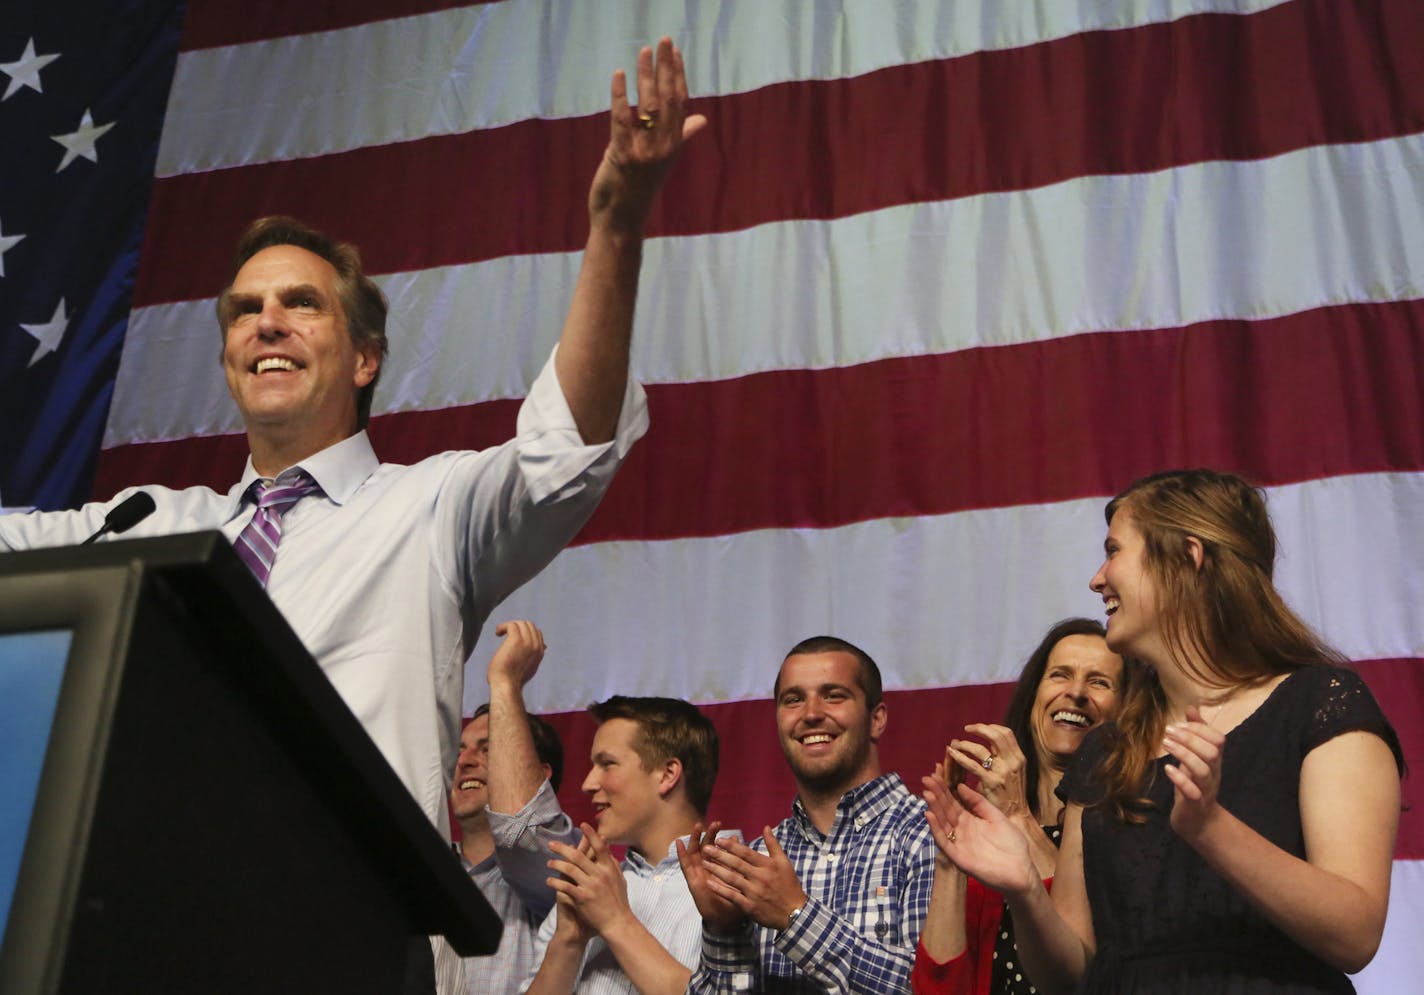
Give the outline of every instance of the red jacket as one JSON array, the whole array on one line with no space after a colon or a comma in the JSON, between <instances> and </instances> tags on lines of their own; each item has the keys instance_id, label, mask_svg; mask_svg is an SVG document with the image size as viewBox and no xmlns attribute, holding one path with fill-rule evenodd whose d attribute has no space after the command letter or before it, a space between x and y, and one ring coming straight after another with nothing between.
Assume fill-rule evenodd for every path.
<instances>
[{"instance_id":1,"label":"red jacket","mask_svg":"<svg viewBox=\"0 0 1424 995\"><path fill-rule=\"evenodd\" d=\"M936 962L925 950L923 939L918 943L911 979L912 991L918 995L987 995L990 989L994 961L993 952L1002 917L1004 903L1001 895L985 887L970 876L966 893L966 950L944 963ZM1051 889L1052 878L1044 880L1045 887Z\"/></svg>"}]
</instances>

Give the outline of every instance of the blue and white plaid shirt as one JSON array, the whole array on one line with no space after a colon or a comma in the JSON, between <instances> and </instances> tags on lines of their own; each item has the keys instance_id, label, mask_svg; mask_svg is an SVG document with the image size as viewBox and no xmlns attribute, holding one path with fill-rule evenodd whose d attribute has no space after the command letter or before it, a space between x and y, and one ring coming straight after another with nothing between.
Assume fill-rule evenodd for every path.
<instances>
[{"instance_id":1,"label":"blue and white plaid shirt","mask_svg":"<svg viewBox=\"0 0 1424 995\"><path fill-rule=\"evenodd\" d=\"M779 932L750 922L741 933L727 937L703 930L701 961L687 988L694 995L741 992L809 993L852 992L870 995L908 991L918 937L927 913L934 876L935 848L924 814L924 801L910 794L897 774L886 774L848 791L840 800L829 836L821 836L797 799L792 816L777 826L776 837L788 856L809 899L788 929ZM767 852L763 839L752 844L758 852Z\"/></svg>"}]
</instances>

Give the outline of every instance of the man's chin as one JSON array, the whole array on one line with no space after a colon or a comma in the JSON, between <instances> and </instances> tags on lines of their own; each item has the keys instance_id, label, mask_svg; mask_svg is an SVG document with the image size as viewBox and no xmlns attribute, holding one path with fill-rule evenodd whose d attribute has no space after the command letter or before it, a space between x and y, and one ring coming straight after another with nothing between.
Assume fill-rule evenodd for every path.
<instances>
[{"instance_id":1,"label":"man's chin","mask_svg":"<svg viewBox=\"0 0 1424 995\"><path fill-rule=\"evenodd\" d=\"M281 425L291 419L293 405L284 399L270 397L254 398L245 398L245 403L240 403L238 407L245 424L265 426Z\"/></svg>"},{"instance_id":2,"label":"man's chin","mask_svg":"<svg viewBox=\"0 0 1424 995\"><path fill-rule=\"evenodd\" d=\"M826 757L822 762L811 762L799 761L791 764L793 774L798 783L819 790L834 788L845 782L849 776L848 765L837 758Z\"/></svg>"},{"instance_id":3,"label":"man's chin","mask_svg":"<svg viewBox=\"0 0 1424 995\"><path fill-rule=\"evenodd\" d=\"M452 803L451 808L452 814L457 821L464 821L473 819L483 815L487 804L486 800L481 799L477 801L466 800L459 803Z\"/></svg>"}]
</instances>

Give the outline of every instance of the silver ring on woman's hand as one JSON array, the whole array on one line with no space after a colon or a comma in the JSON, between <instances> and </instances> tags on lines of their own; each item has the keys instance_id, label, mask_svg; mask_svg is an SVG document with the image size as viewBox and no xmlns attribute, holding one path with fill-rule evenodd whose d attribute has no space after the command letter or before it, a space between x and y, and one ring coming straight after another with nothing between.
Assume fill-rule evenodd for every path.
<instances>
[{"instance_id":1,"label":"silver ring on woman's hand","mask_svg":"<svg viewBox=\"0 0 1424 995\"><path fill-rule=\"evenodd\" d=\"M985 770L991 770L993 765L994 758L992 754L985 757L982 761L982 765Z\"/></svg>"}]
</instances>

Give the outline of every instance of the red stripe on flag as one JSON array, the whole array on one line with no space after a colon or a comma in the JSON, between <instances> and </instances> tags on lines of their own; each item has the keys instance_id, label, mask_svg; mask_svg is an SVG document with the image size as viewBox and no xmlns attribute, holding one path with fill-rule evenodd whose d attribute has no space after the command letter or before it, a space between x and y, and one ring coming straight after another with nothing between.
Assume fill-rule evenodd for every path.
<instances>
[{"instance_id":1,"label":"red stripe on flag","mask_svg":"<svg viewBox=\"0 0 1424 995\"><path fill-rule=\"evenodd\" d=\"M773 707L769 699L701 706L719 731L721 771L736 774L718 779L708 815L753 837L788 815L795 788L777 742ZM1011 683L886 692L890 722L880 750L882 769L899 773L911 791L919 792L920 780L943 755L945 744L971 722L1000 722L1014 689ZM1424 756L1424 735L1417 703L1424 699L1424 658L1366 661L1356 665L1398 732L1406 757ZM579 787L589 768L588 760L595 723L585 712L545 716L559 732L565 748L565 775L559 798L576 822L590 819L592 812ZM1418 776L1406 777L1396 859L1424 859L1424 783ZM769 689L781 647L767 648ZM883 659L888 653L871 647L872 654Z\"/></svg>"},{"instance_id":2,"label":"red stripe on flag","mask_svg":"<svg viewBox=\"0 0 1424 995\"><path fill-rule=\"evenodd\" d=\"M1424 358L1424 301L1338 306L1270 320L1210 322L1181 329L1090 334L1030 344L890 360L841 369L766 373L726 381L649 387L652 430L635 449L580 541L712 535L767 527L832 526L863 520L1055 501L1114 493L1137 476L1173 465L1248 469L1261 484L1282 484L1335 475L1424 468L1424 406L1415 383ZM115 447L100 457L95 493L106 495L130 483L207 484L223 491L238 477L245 450L241 436ZM506 401L445 410L394 414L373 420L372 436L384 460L408 464L455 444L476 449L511 437L517 404Z\"/></svg>"},{"instance_id":3,"label":"red stripe on flag","mask_svg":"<svg viewBox=\"0 0 1424 995\"><path fill-rule=\"evenodd\" d=\"M192 50L281 38L285 36L347 28L378 21L500 1L496 0L343 0L339 3L310 0L248 0L238 3L228 0L188 0L180 50Z\"/></svg>"},{"instance_id":4,"label":"red stripe on flag","mask_svg":"<svg viewBox=\"0 0 1424 995\"><path fill-rule=\"evenodd\" d=\"M1396 853L1396 859L1424 859L1424 778L1420 777L1419 763L1424 754L1424 717L1419 703L1424 702L1424 659L1360 661L1356 665L1357 672L1364 678L1398 735L1406 764L1413 760L1413 767L1403 781L1402 811Z\"/></svg>"},{"instance_id":5,"label":"red stripe on flag","mask_svg":"<svg viewBox=\"0 0 1424 995\"><path fill-rule=\"evenodd\" d=\"M1263 158L1314 145L1384 139L1424 129L1424 47L1400 40L1424 38L1424 3L1384 0L1373 23L1353 6L1318 0L1284 5L1253 16L1204 15L1130 30L1085 33L1034 46L885 69L856 79L782 84L747 93L694 101L712 124L674 172L649 222L652 235L678 235L732 231L781 220L835 218L902 204L1042 186L1077 176L1151 171L1209 160ZM519 254L578 250L586 237L585 189L607 141L607 119L602 115L557 121L529 121L495 129L310 158L171 177L156 182L134 306L214 296L223 282L233 243L248 222L264 214L291 213L359 245L370 273L416 270ZM1324 80L1330 88L1316 99L1300 99ZM194 218L203 218L203 238L193 238ZM1227 53L1240 73L1221 71Z\"/></svg>"}]
</instances>

